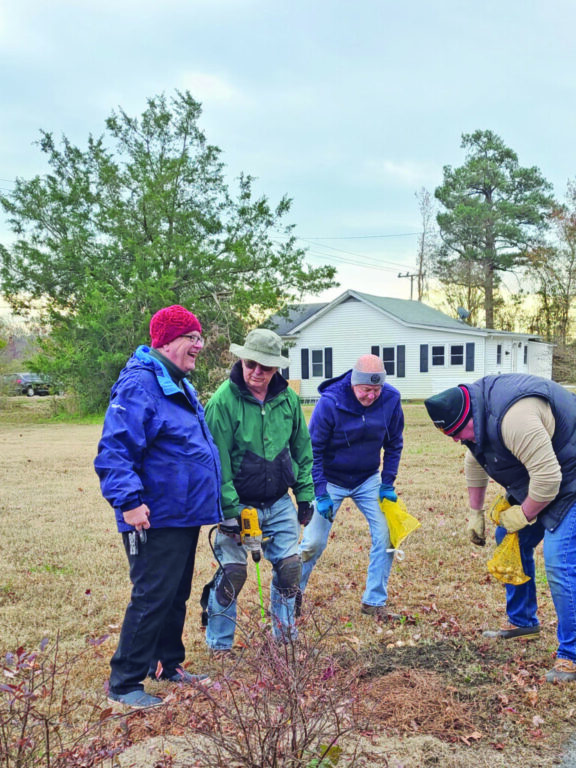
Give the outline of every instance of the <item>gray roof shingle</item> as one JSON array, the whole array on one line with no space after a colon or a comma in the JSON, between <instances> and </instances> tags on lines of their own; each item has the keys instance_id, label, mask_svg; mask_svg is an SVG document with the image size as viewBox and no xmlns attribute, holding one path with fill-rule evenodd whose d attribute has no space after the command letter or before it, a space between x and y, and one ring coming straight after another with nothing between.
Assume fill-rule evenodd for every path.
<instances>
[{"instance_id":1,"label":"gray roof shingle","mask_svg":"<svg viewBox=\"0 0 576 768\"><path fill-rule=\"evenodd\" d=\"M290 335L291 330L328 305L328 302L322 303L304 304L288 308L288 314L286 317L278 314L271 316L266 322L266 326L282 336Z\"/></svg>"}]
</instances>

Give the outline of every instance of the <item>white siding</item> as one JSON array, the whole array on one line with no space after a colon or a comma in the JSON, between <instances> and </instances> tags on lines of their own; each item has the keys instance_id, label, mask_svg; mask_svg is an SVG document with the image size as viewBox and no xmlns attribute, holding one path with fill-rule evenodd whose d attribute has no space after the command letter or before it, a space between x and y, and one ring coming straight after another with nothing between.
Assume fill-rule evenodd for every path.
<instances>
[{"instance_id":1,"label":"white siding","mask_svg":"<svg viewBox=\"0 0 576 768\"><path fill-rule=\"evenodd\" d=\"M542 376L548 378L552 378L552 362L554 345L545 343L529 341L528 346L528 372L534 375Z\"/></svg>"}]
</instances>

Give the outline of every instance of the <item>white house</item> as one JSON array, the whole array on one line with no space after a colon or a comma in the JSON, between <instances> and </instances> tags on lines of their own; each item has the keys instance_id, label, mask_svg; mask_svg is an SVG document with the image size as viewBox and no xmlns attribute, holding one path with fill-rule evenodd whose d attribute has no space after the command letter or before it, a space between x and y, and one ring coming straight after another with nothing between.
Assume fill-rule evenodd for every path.
<instances>
[{"instance_id":1,"label":"white house","mask_svg":"<svg viewBox=\"0 0 576 768\"><path fill-rule=\"evenodd\" d=\"M418 301L374 296L349 290L330 303L302 305L291 310L287 318L275 316L269 324L285 341L290 364L283 372L305 401L318 399L317 387L324 380L341 374L350 369L361 354L372 353L382 357L387 371L387 380L400 391L403 399L422 399L449 387L471 382L485 375L515 372L531 373L551 379L553 345L542 341L533 335L472 327Z\"/></svg>"}]
</instances>

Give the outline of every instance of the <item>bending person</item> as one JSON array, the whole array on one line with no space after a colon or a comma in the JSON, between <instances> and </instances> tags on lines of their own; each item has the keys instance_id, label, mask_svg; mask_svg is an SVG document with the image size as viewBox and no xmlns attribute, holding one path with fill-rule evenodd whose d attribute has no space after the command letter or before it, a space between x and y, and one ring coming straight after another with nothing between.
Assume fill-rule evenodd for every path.
<instances>
[{"instance_id":1,"label":"bending person","mask_svg":"<svg viewBox=\"0 0 576 768\"><path fill-rule=\"evenodd\" d=\"M404 420L399 391L385 382L386 375L382 359L369 353L359 358L353 369L338 377L324 382L319 386L320 398L309 421L313 452L313 475L316 498L316 508L311 523L306 529L299 549L303 564L299 601L307 585L310 574L327 545L332 524L344 499L351 498L366 518L372 542L365 589L362 599L361 612L370 615L386 616L387 586L394 553L389 553L390 539L387 523L378 503L384 498L395 501L397 497L394 489L403 443ZM382 449L384 453L383 467L380 473Z\"/></svg>"},{"instance_id":2,"label":"bending person","mask_svg":"<svg viewBox=\"0 0 576 768\"><path fill-rule=\"evenodd\" d=\"M530 581L518 586L506 585L508 626L485 634L505 639L534 637L539 633L535 576L534 548L544 539L544 556L548 580L558 619L558 648L556 665L545 675L548 681L576 680L576 501L576 396L551 380L524 374L506 374L481 378L473 384L450 388L426 400L425 405L434 424L452 439L465 445L471 455L466 457L466 473L474 544L483 544L484 537L483 507L488 477L502 485L512 506L499 514L496 539L499 543L507 532L518 532L523 569Z\"/></svg>"}]
</instances>

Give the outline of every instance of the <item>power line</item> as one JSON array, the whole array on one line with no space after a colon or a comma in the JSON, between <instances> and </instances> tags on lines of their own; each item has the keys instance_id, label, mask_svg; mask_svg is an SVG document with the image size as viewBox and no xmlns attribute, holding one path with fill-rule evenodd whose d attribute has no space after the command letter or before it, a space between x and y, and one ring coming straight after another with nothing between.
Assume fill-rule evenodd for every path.
<instances>
[{"instance_id":1,"label":"power line","mask_svg":"<svg viewBox=\"0 0 576 768\"><path fill-rule=\"evenodd\" d=\"M405 264L396 264L393 262L387 262L383 260L379 262L367 262L346 258L333 254L327 254L323 252L312 250L307 251L307 256L311 256L317 258L329 263L338 263L351 265L367 269L396 273L399 266L405 267ZM389 264L394 266L385 266Z\"/></svg>"},{"instance_id":2,"label":"power line","mask_svg":"<svg viewBox=\"0 0 576 768\"><path fill-rule=\"evenodd\" d=\"M320 243L313 243L315 247L322 247L339 253L343 253L358 258L363 259L370 258L358 253L349 251ZM372 265L383 264L383 263L398 267L405 267L404 263L386 260L375 257L379 260L377 262L373 261L364 262ZM304 238L296 238L306 242L308 241ZM357 263L359 262L354 262L350 260L350 263Z\"/></svg>"},{"instance_id":3,"label":"power line","mask_svg":"<svg viewBox=\"0 0 576 768\"><path fill-rule=\"evenodd\" d=\"M400 237L406 237L420 235L424 233L420 231L421 232L416 232L392 234L373 235L353 236L321 237L319 236L300 236L299 239L310 240L339 240L362 239L378 239Z\"/></svg>"}]
</instances>

